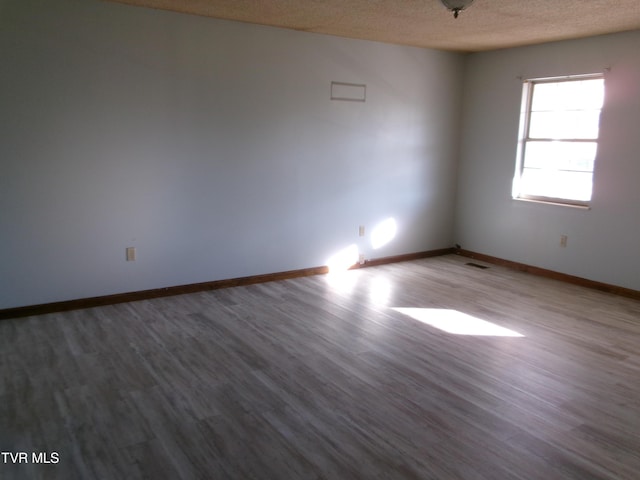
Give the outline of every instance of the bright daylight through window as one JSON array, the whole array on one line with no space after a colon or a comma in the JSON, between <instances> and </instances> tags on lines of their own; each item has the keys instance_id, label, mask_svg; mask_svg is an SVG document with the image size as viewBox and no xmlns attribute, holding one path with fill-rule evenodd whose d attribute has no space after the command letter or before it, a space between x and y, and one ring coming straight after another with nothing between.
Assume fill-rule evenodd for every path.
<instances>
[{"instance_id":1,"label":"bright daylight through window","mask_svg":"<svg viewBox=\"0 0 640 480\"><path fill-rule=\"evenodd\" d=\"M584 206L588 205L592 194L593 174L598 142L600 117L604 96L604 79L602 75L589 75L554 79L529 80L524 83L517 160L513 188L514 198Z\"/></svg>"}]
</instances>

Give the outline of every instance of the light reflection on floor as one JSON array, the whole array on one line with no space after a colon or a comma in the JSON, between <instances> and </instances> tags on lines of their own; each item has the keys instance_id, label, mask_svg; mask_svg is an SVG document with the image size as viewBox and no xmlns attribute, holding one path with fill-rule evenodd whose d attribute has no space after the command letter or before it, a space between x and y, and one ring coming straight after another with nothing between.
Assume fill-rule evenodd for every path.
<instances>
[{"instance_id":1,"label":"light reflection on floor","mask_svg":"<svg viewBox=\"0 0 640 480\"><path fill-rule=\"evenodd\" d=\"M388 304L391 296L391 284L387 278L383 276L376 276L370 279L369 290L369 298L371 302L375 305L379 305L383 306Z\"/></svg>"}]
</instances>

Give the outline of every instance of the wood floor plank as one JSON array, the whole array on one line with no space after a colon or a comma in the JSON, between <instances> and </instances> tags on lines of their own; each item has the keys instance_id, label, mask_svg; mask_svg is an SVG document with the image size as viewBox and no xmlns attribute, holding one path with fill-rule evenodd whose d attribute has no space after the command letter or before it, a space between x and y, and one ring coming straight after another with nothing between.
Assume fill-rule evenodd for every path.
<instances>
[{"instance_id":1,"label":"wood floor plank","mask_svg":"<svg viewBox=\"0 0 640 480\"><path fill-rule=\"evenodd\" d=\"M320 276L308 277L0 322L0 451L59 454L58 464L0 462L0 478L129 479L393 479L636 480L640 463L640 302L495 266L483 270L466 264L466 258L450 255ZM518 333L520 338L449 333L433 326L444 319L446 328L461 319L490 322Z\"/></svg>"}]
</instances>

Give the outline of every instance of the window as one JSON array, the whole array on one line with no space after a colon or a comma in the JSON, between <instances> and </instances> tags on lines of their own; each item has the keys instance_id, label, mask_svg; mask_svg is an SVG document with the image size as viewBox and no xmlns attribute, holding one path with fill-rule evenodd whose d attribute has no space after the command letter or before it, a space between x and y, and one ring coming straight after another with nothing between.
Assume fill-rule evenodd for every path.
<instances>
[{"instance_id":1,"label":"window","mask_svg":"<svg viewBox=\"0 0 640 480\"><path fill-rule=\"evenodd\" d=\"M528 80L524 82L520 126L520 135L513 188L514 198L583 206L587 206L592 194L594 164L597 152L600 114L604 98L604 79L602 75L589 75L563 78Z\"/></svg>"}]
</instances>

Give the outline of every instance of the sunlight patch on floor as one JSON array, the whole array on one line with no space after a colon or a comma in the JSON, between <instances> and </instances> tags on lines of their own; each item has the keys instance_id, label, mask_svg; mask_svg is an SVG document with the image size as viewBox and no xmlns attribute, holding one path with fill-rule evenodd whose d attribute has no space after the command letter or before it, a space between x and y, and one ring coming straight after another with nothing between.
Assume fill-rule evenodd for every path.
<instances>
[{"instance_id":1,"label":"sunlight patch on floor","mask_svg":"<svg viewBox=\"0 0 640 480\"><path fill-rule=\"evenodd\" d=\"M452 309L424 308L391 308L394 310L421 322L448 333L458 335L489 336L512 337L524 337L524 335L493 323Z\"/></svg>"}]
</instances>

